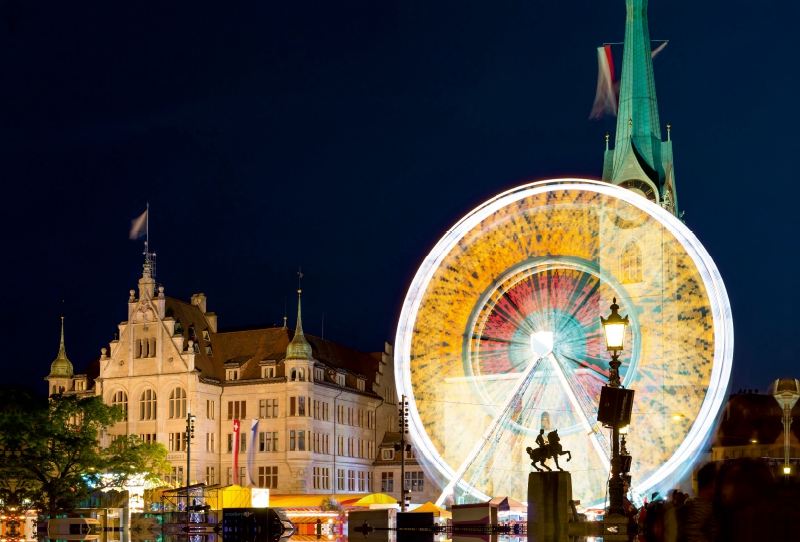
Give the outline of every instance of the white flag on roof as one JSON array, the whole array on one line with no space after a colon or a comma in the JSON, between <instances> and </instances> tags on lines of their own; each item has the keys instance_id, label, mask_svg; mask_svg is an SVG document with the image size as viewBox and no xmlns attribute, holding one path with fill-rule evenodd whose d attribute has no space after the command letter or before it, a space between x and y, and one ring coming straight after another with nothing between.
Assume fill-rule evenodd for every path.
<instances>
[{"instance_id":1,"label":"white flag on roof","mask_svg":"<svg viewBox=\"0 0 800 542\"><path fill-rule=\"evenodd\" d=\"M130 232L130 239L134 240L146 234L147 230L147 219L148 211L146 210L141 216L133 220Z\"/></svg>"}]
</instances>

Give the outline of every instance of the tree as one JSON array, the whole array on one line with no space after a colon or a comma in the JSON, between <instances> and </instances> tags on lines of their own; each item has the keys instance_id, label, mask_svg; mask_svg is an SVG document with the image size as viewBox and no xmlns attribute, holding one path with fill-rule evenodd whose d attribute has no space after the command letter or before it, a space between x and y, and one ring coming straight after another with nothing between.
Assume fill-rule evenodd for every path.
<instances>
[{"instance_id":1,"label":"tree","mask_svg":"<svg viewBox=\"0 0 800 542\"><path fill-rule=\"evenodd\" d=\"M105 449L100 446L100 433L124 418L121 408L105 405L100 397L55 396L47 403L36 403L25 392L0 391L0 449L3 453L0 459L0 478L17 481L15 498L39 501L50 514L60 510L73 508L93 491L107 487L120 487L132 476L142 474L149 480L158 479L169 467L163 445L141 443L137 437L121 436Z\"/></svg>"}]
</instances>

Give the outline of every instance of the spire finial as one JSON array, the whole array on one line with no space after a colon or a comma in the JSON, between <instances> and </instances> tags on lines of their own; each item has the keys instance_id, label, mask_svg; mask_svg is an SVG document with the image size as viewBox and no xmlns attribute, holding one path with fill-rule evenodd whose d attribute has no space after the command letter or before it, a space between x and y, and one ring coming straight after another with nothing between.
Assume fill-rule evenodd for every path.
<instances>
[{"instance_id":1,"label":"spire finial","mask_svg":"<svg viewBox=\"0 0 800 542\"><path fill-rule=\"evenodd\" d=\"M311 344L305 339L302 327L301 306L301 296L302 290L298 287L298 301L297 324L294 336L287 348L286 355L286 359L301 360L313 360ZM298 271L299 278L302 278L302 273Z\"/></svg>"},{"instance_id":2,"label":"spire finial","mask_svg":"<svg viewBox=\"0 0 800 542\"><path fill-rule=\"evenodd\" d=\"M671 125L669 122L667 125L668 139L668 141L671 141Z\"/></svg>"},{"instance_id":3,"label":"spire finial","mask_svg":"<svg viewBox=\"0 0 800 542\"><path fill-rule=\"evenodd\" d=\"M606 151L610 150L609 149L609 137L610 139L609 133L606 133L605 138L606 147Z\"/></svg>"}]
</instances>

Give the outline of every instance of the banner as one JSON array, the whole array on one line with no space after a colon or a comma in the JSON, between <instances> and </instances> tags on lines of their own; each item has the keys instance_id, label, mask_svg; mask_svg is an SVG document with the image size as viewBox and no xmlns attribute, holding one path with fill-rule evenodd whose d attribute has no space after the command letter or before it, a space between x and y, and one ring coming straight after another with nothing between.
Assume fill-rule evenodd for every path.
<instances>
[{"instance_id":1,"label":"banner","mask_svg":"<svg viewBox=\"0 0 800 542\"><path fill-rule=\"evenodd\" d=\"M240 424L239 420L234 420L233 425L233 469L233 485L239 485L238 466L239 440L239 436Z\"/></svg>"},{"instance_id":2,"label":"banner","mask_svg":"<svg viewBox=\"0 0 800 542\"><path fill-rule=\"evenodd\" d=\"M246 467L247 477L247 487L256 487L255 478L255 457L256 441L259 422L257 419L251 419L251 426L248 440L247 459Z\"/></svg>"}]
</instances>

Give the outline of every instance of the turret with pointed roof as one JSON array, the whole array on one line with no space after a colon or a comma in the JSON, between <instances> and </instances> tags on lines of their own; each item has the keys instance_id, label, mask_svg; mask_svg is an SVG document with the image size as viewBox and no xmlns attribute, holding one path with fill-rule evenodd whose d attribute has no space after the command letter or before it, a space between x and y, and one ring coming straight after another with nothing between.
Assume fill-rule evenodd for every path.
<instances>
[{"instance_id":1,"label":"turret with pointed roof","mask_svg":"<svg viewBox=\"0 0 800 542\"><path fill-rule=\"evenodd\" d=\"M303 333L301 315L301 290L298 290L298 308L297 325L294 337L287 347L286 354L286 360L313 360L312 347L305 338Z\"/></svg>"},{"instance_id":2,"label":"turret with pointed roof","mask_svg":"<svg viewBox=\"0 0 800 542\"><path fill-rule=\"evenodd\" d=\"M671 139L662 142L647 16L648 0L626 0L627 13L615 148L606 151L603 175L604 180L636 191L656 202L677 215L678 211L674 177Z\"/></svg>"},{"instance_id":3,"label":"turret with pointed roof","mask_svg":"<svg viewBox=\"0 0 800 542\"><path fill-rule=\"evenodd\" d=\"M62 315L61 320L61 333L60 344L57 358L51 363L51 371L47 378L71 378L74 373L73 365L72 364L67 357L65 349L64 330L64 318Z\"/></svg>"}]
</instances>

